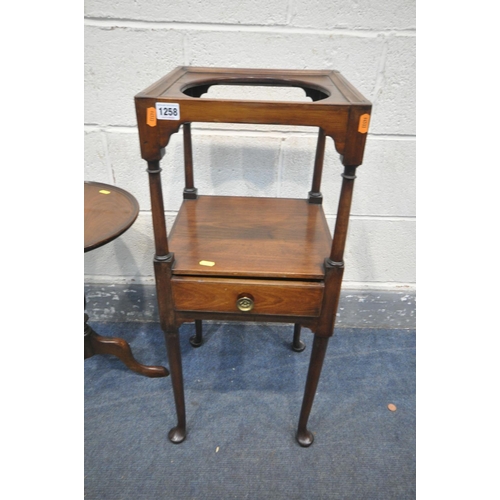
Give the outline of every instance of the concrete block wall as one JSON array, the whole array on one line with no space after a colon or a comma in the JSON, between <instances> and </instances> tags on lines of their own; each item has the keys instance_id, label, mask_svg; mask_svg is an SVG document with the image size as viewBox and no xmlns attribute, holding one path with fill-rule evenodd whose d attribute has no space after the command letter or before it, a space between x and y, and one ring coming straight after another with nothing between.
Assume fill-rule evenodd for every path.
<instances>
[{"instance_id":1,"label":"concrete block wall","mask_svg":"<svg viewBox=\"0 0 500 500\"><path fill-rule=\"evenodd\" d=\"M112 243L85 255L85 283L154 283L152 261L154 250L146 165L139 155L133 96L179 65L301 69L337 69L374 104L364 163L358 170L346 256L345 289L415 289L415 0L333 0L329 2L314 0L254 0L205 2L198 0L175 2L171 0L85 0L85 179L117 185L131 192L139 201L141 213L131 229ZM310 187L317 130L312 128L221 124L192 124L196 186L201 194L225 194L305 197ZM181 133L172 137L162 164L167 223L170 227L181 202L183 185ZM322 191L329 224L333 230L342 168L331 139L327 143ZM258 98L282 96L301 100L300 89L273 89L257 88L246 94ZM236 96L241 88L212 88L225 97Z\"/></svg>"}]
</instances>

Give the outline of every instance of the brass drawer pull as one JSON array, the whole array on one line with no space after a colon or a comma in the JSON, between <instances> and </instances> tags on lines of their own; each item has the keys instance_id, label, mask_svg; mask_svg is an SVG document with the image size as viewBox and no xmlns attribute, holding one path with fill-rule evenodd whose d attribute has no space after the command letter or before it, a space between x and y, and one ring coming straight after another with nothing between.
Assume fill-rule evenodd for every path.
<instances>
[{"instance_id":1,"label":"brass drawer pull","mask_svg":"<svg viewBox=\"0 0 500 500\"><path fill-rule=\"evenodd\" d=\"M240 294L238 297L236 304L238 309L243 312L248 312L252 310L254 306L254 300L252 295L250 294Z\"/></svg>"}]
</instances>

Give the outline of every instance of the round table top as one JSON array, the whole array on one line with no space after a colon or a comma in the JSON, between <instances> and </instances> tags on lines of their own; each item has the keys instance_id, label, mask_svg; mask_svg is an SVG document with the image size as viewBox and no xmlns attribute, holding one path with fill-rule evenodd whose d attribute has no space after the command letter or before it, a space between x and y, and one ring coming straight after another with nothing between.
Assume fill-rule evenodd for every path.
<instances>
[{"instance_id":1,"label":"round table top","mask_svg":"<svg viewBox=\"0 0 500 500\"><path fill-rule=\"evenodd\" d=\"M84 251L86 252L99 247L111 241L119 236L123 233L133 224L137 217L139 212L139 205L136 199L128 192L118 187L102 183L94 182L84 182Z\"/></svg>"}]
</instances>

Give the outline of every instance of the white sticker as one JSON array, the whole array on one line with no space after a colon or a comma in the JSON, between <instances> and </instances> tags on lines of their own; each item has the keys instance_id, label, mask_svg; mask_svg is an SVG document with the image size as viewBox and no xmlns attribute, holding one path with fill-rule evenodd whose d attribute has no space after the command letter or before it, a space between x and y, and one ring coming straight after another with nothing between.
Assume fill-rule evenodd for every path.
<instances>
[{"instance_id":1,"label":"white sticker","mask_svg":"<svg viewBox=\"0 0 500 500\"><path fill-rule=\"evenodd\" d=\"M156 102L156 113L157 119L162 120L180 120L180 111L178 103L160 103Z\"/></svg>"}]
</instances>

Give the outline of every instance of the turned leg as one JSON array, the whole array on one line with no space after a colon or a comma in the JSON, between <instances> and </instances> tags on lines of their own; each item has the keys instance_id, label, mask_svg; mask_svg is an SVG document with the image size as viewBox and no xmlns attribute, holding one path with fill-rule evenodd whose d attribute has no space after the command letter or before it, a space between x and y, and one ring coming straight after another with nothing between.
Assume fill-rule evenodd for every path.
<instances>
[{"instance_id":1,"label":"turned leg","mask_svg":"<svg viewBox=\"0 0 500 500\"><path fill-rule=\"evenodd\" d=\"M306 382L302 406L299 420L298 429L296 437L299 444L304 447L310 446L313 442L314 438L313 434L307 429L307 424L310 413L316 392L328 343L329 337L320 337L315 334L313 343L309 367Z\"/></svg>"},{"instance_id":2,"label":"turned leg","mask_svg":"<svg viewBox=\"0 0 500 500\"><path fill-rule=\"evenodd\" d=\"M190 344L194 347L198 347L202 345L203 341L202 332L202 320L195 320L195 331L196 331L195 335L191 336L189 340Z\"/></svg>"},{"instance_id":3,"label":"turned leg","mask_svg":"<svg viewBox=\"0 0 500 500\"><path fill-rule=\"evenodd\" d=\"M174 331L166 332L165 335L167 350L174 397L177 416L178 421L177 426L171 429L168 436L171 441L176 444L180 443L186 438L186 422L185 405L182 366L178 329Z\"/></svg>"},{"instance_id":4,"label":"turned leg","mask_svg":"<svg viewBox=\"0 0 500 500\"><path fill-rule=\"evenodd\" d=\"M299 324L295 324L294 327L294 334L293 338L292 349L297 352L302 352L305 348L306 347L303 341L300 340L301 329L301 325Z\"/></svg>"},{"instance_id":5,"label":"turned leg","mask_svg":"<svg viewBox=\"0 0 500 500\"><path fill-rule=\"evenodd\" d=\"M165 367L159 366L149 366L139 363L133 356L130 346L124 339L104 337L97 334L87 323L88 315L85 313L84 346L84 358L86 359L94 355L103 354L109 354L118 357L128 368L137 373L151 378L168 376L169 372Z\"/></svg>"}]
</instances>

